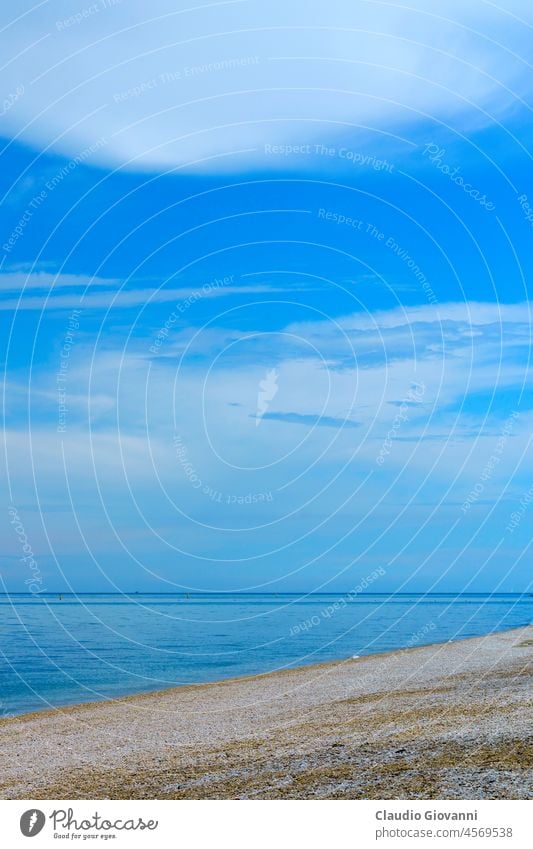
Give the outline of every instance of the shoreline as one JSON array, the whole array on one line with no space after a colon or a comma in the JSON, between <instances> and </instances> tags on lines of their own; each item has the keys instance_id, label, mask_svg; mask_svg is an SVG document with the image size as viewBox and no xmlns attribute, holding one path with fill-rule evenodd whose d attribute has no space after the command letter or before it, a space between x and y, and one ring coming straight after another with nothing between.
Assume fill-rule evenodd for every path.
<instances>
[{"instance_id":1,"label":"shoreline","mask_svg":"<svg viewBox=\"0 0 533 849\"><path fill-rule=\"evenodd\" d=\"M0 781L0 798L425 798L524 798L533 775L531 731L526 720L532 704L533 625L480 636L246 676L46 709L0 719L0 741L3 764Z\"/></svg>"},{"instance_id":2,"label":"shoreline","mask_svg":"<svg viewBox=\"0 0 533 849\"><path fill-rule=\"evenodd\" d=\"M46 715L54 715L82 708L92 707L96 708L106 705L152 697L164 696L168 694L207 687L219 687L226 684L260 680L265 678L303 671L317 670L342 664L368 659L386 657L433 647L445 646L471 640L519 631L524 628L533 628L533 623L495 631L473 637L463 637L456 639L405 647L363 655L347 657L262 672L241 675L209 681L194 682L151 690L133 692L109 698L95 699L78 702L72 702L50 707L45 707L13 714L7 717L0 716L0 729L1 723Z\"/></svg>"}]
</instances>

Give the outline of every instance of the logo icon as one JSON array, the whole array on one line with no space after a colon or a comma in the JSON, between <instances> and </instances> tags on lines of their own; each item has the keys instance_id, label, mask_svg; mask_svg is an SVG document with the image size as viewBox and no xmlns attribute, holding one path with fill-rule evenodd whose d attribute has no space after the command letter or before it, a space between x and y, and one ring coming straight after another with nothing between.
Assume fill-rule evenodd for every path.
<instances>
[{"instance_id":1,"label":"logo icon","mask_svg":"<svg viewBox=\"0 0 533 849\"><path fill-rule=\"evenodd\" d=\"M45 824L46 818L44 813L37 809L31 809L22 814L20 821L20 828L23 835L27 837L33 837L40 833Z\"/></svg>"},{"instance_id":2,"label":"logo icon","mask_svg":"<svg viewBox=\"0 0 533 849\"><path fill-rule=\"evenodd\" d=\"M275 368L267 372L263 380L259 381L259 389L257 398L256 427L259 425L264 415L268 410L271 402L277 393L279 388L277 384L279 373Z\"/></svg>"}]
</instances>

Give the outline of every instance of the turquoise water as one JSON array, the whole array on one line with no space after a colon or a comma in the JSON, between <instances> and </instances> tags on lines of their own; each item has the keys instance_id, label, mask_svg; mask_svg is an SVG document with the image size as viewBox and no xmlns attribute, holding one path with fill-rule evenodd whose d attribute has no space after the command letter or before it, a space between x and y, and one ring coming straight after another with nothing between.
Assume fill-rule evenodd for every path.
<instances>
[{"instance_id":1,"label":"turquoise water","mask_svg":"<svg viewBox=\"0 0 533 849\"><path fill-rule=\"evenodd\" d=\"M186 596L182 595L62 595L22 595L0 596L0 716L186 684L204 682L400 648L469 637L528 624L533 620L533 597L526 595L376 595L249 595L207 594Z\"/></svg>"}]
</instances>

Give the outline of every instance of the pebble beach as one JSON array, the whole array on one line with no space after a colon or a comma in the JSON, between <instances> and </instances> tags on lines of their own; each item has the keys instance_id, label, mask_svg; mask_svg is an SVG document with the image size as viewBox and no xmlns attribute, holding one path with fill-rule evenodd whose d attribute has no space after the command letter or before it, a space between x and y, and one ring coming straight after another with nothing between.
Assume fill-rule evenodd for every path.
<instances>
[{"instance_id":1,"label":"pebble beach","mask_svg":"<svg viewBox=\"0 0 533 849\"><path fill-rule=\"evenodd\" d=\"M189 686L108 701L37 712L0 720L0 796L5 799L344 799L530 799L533 786L532 672L533 662L533 625L479 637L215 683Z\"/></svg>"}]
</instances>

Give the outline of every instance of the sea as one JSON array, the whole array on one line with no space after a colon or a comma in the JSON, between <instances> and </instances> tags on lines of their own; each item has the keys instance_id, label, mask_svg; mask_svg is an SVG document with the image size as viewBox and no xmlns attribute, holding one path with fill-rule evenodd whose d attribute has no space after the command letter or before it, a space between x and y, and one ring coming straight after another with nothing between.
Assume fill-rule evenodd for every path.
<instances>
[{"instance_id":1,"label":"sea","mask_svg":"<svg viewBox=\"0 0 533 849\"><path fill-rule=\"evenodd\" d=\"M124 695L261 673L322 662L471 637L530 624L533 619L533 595L529 594L226 594L179 594L0 594L0 718L77 703L115 698Z\"/></svg>"}]
</instances>

